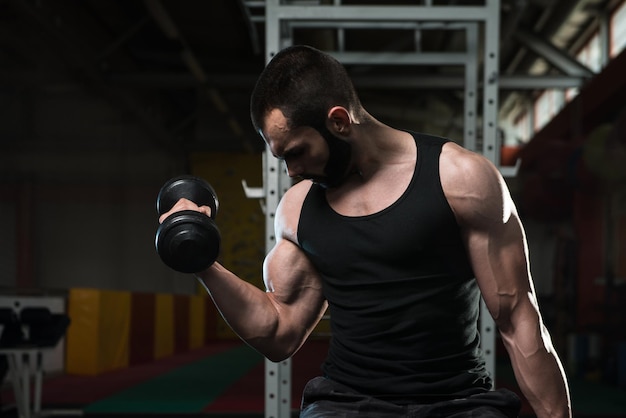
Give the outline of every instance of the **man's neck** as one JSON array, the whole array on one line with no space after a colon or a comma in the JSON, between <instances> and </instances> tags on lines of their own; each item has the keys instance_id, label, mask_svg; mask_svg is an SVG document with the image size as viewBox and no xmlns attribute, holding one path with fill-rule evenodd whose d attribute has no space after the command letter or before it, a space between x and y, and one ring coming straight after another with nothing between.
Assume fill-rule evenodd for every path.
<instances>
[{"instance_id":1,"label":"man's neck","mask_svg":"<svg viewBox=\"0 0 626 418\"><path fill-rule=\"evenodd\" d=\"M361 177L365 180L375 174L378 170L387 165L396 164L414 161L416 157L415 144L410 133L390 127L379 122L367 124L361 124L354 127L355 133L353 143L353 163L351 171L353 175L357 175Z\"/></svg>"}]
</instances>

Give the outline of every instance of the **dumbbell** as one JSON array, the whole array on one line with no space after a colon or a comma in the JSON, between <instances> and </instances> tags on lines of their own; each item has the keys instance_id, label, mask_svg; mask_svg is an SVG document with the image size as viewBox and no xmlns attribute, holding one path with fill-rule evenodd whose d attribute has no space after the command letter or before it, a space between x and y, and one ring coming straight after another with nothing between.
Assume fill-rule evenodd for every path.
<instances>
[{"instance_id":1,"label":"dumbbell","mask_svg":"<svg viewBox=\"0 0 626 418\"><path fill-rule=\"evenodd\" d=\"M157 213L161 215L169 211L179 199L184 198L194 202L199 206L207 206L211 208L211 217L197 211L187 210L177 212L170 215L161 223L156 232L155 245L158 253L164 263L171 268L182 273L195 273L206 269L214 263L219 253L221 239L219 231L214 221L219 204L216 194L210 184L201 178L190 176L178 176L166 182L159 192L156 203Z\"/></svg>"}]
</instances>

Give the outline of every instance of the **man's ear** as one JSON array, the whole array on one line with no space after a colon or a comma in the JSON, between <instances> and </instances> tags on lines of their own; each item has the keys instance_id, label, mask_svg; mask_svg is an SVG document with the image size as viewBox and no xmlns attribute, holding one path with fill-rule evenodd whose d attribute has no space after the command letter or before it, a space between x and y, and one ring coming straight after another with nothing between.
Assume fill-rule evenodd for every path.
<instances>
[{"instance_id":1,"label":"man's ear","mask_svg":"<svg viewBox=\"0 0 626 418\"><path fill-rule=\"evenodd\" d=\"M350 115L347 109L341 106L335 106L328 111L326 124L329 131L339 136L348 136L350 132L351 124L351 120Z\"/></svg>"}]
</instances>

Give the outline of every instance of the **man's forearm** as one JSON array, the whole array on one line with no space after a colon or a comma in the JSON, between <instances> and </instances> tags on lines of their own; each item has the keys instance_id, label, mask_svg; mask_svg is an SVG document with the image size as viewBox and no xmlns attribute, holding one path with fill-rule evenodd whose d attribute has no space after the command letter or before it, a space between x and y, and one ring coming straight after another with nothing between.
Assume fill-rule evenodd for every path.
<instances>
[{"instance_id":1,"label":"man's forearm","mask_svg":"<svg viewBox=\"0 0 626 418\"><path fill-rule=\"evenodd\" d=\"M565 374L560 361L554 350L541 349L529 356L525 356L513 347L507 347L518 384L523 394L529 402L538 418L568 418L572 416L569 390Z\"/></svg>"}]
</instances>

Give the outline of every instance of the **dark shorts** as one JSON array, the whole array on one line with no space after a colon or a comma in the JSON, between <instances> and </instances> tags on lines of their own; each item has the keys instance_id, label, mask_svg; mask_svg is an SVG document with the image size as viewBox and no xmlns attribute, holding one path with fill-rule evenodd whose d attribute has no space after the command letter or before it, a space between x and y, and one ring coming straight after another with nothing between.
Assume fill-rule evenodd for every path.
<instances>
[{"instance_id":1,"label":"dark shorts","mask_svg":"<svg viewBox=\"0 0 626 418\"><path fill-rule=\"evenodd\" d=\"M400 405L357 392L343 385L323 377L317 377L308 382L304 390L300 418L346 418L361 417L394 418L404 417L411 418L467 418L472 417L479 418L514 418L518 416L521 406L520 398L514 392L504 389L483 392L458 399L452 399L423 403Z\"/></svg>"}]
</instances>

